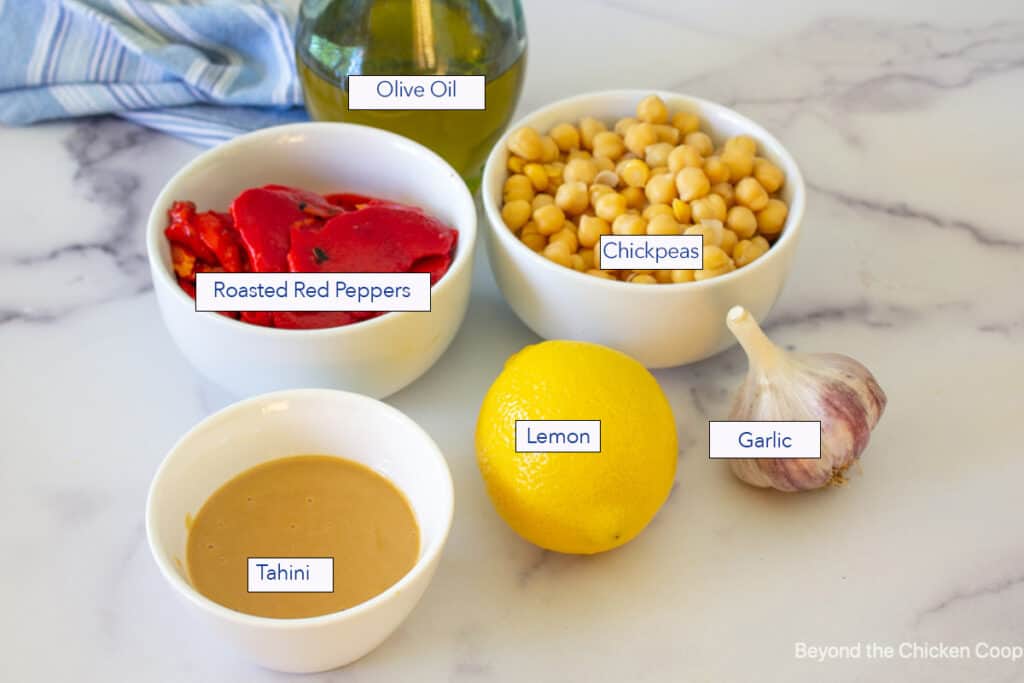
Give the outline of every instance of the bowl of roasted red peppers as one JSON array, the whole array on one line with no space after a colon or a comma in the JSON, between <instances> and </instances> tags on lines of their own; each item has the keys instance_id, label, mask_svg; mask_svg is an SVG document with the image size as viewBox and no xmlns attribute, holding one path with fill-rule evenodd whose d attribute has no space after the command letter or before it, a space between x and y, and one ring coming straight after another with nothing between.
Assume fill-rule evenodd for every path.
<instances>
[{"instance_id":1,"label":"bowl of roasted red peppers","mask_svg":"<svg viewBox=\"0 0 1024 683\"><path fill-rule=\"evenodd\" d=\"M170 180L155 203L149 219L148 245L155 290L166 325L185 355L206 376L238 395L299 386L343 388L379 397L388 395L416 378L432 365L449 344L464 317L470 285L476 217L472 196L456 172L437 155L412 141L384 131L346 124L308 123L271 128L246 135L203 153ZM384 313L361 311L274 311L206 313L194 310L196 274L205 272L252 273L430 273L432 310Z\"/></svg>"},{"instance_id":2,"label":"bowl of roasted red peppers","mask_svg":"<svg viewBox=\"0 0 1024 683\"><path fill-rule=\"evenodd\" d=\"M199 211L193 201L176 200L168 212L168 225L165 231L178 284L190 297L195 298L195 274L200 272L387 273L427 272L435 285L450 268L459 232L419 208L397 202L350 193L321 194L283 185L271 184L242 191L233 201L228 212L213 210ZM382 314L364 311L284 312L255 311L221 313L244 323L286 329L313 329L350 325Z\"/></svg>"}]
</instances>

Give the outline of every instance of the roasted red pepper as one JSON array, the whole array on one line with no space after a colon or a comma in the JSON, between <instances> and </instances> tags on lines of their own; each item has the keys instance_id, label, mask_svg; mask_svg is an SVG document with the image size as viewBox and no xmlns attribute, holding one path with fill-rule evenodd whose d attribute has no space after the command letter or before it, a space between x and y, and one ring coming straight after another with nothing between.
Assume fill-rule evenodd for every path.
<instances>
[{"instance_id":1,"label":"roasted red pepper","mask_svg":"<svg viewBox=\"0 0 1024 683\"><path fill-rule=\"evenodd\" d=\"M216 261L228 272L242 272L244 263L241 242L237 232L232 224L230 215L216 212L211 211L197 214L194 220L200 237L205 245L216 254Z\"/></svg>"},{"instance_id":2,"label":"roasted red pepper","mask_svg":"<svg viewBox=\"0 0 1024 683\"><path fill-rule=\"evenodd\" d=\"M185 247L198 259L211 263L217 263L216 254L204 243L195 224L195 206L193 202L174 202L169 212L170 225L165 229L165 235L171 243Z\"/></svg>"},{"instance_id":3,"label":"roasted red pepper","mask_svg":"<svg viewBox=\"0 0 1024 683\"><path fill-rule=\"evenodd\" d=\"M418 260L410 267L409 272L426 272L431 274L431 285L435 284L447 271L451 264L452 259L449 254L428 256Z\"/></svg>"},{"instance_id":4,"label":"roasted red pepper","mask_svg":"<svg viewBox=\"0 0 1024 683\"><path fill-rule=\"evenodd\" d=\"M277 193L295 204L296 208L310 215L321 218L329 217L340 213L339 207L330 202L328 198L312 192L286 186L270 184L265 186L261 189Z\"/></svg>"},{"instance_id":5,"label":"roasted red pepper","mask_svg":"<svg viewBox=\"0 0 1024 683\"><path fill-rule=\"evenodd\" d=\"M292 230L288 262L292 272L407 272L416 261L427 256L446 255L455 247L456 231L437 220L417 210L392 204L372 204L360 210L337 215L325 223L320 230Z\"/></svg>"},{"instance_id":6,"label":"roasted red pepper","mask_svg":"<svg viewBox=\"0 0 1024 683\"><path fill-rule=\"evenodd\" d=\"M190 281L194 280L195 273L196 257L188 248L179 244L171 243L171 251L172 263L176 276Z\"/></svg>"},{"instance_id":7,"label":"roasted red pepper","mask_svg":"<svg viewBox=\"0 0 1024 683\"><path fill-rule=\"evenodd\" d=\"M287 256L289 245L289 229L292 224L308 217L298 207L296 202L280 193L260 188L245 190L232 202L231 213L242 242L246 249L254 271L259 272L284 272L288 271Z\"/></svg>"},{"instance_id":8,"label":"roasted red pepper","mask_svg":"<svg viewBox=\"0 0 1024 683\"><path fill-rule=\"evenodd\" d=\"M368 196L351 193L334 193L325 195L324 199L331 204L341 208L346 211L355 211L378 200Z\"/></svg>"}]
</instances>

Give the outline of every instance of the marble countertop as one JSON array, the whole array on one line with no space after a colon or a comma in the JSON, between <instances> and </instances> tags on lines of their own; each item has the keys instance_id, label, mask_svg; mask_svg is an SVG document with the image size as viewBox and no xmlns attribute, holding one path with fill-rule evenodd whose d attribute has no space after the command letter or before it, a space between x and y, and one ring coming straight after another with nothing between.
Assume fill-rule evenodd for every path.
<instances>
[{"instance_id":1,"label":"marble countertop","mask_svg":"<svg viewBox=\"0 0 1024 683\"><path fill-rule=\"evenodd\" d=\"M621 550L587 559L546 553L522 541L495 515L473 462L473 427L479 402L507 355L536 340L503 303L481 254L468 318L450 350L424 378L388 400L431 432L449 459L456 485L457 517L438 575L410 619L381 648L348 668L307 679L319 681L993 681L1024 681L1024 661L898 657L817 662L796 658L795 645L1024 644L1024 544L1020 531L1024 459L1018 438L1024 370L1024 230L1021 223L1021 113L1024 109L1024 7L1017 1L977 3L861 2L669 3L652 0L525 2L532 48L521 112L575 92L622 86L676 89L730 104L774 131L799 159L810 188L804 235L790 280L769 320L771 334L797 349L848 352L873 369L890 396L889 407L848 487L792 497L748 488L707 457L707 420L723 418L746 365L737 348L694 366L656 372L675 409L682 442L677 489L649 529ZM108 118L0 131L0 202L4 216L0 252L0 497L4 502L0 678L13 681L275 681L288 679L241 661L208 636L160 577L146 547L142 511L150 476L173 441L199 419L232 400L197 377L165 333L150 286L143 245L143 219L163 182L199 149Z\"/></svg>"}]
</instances>

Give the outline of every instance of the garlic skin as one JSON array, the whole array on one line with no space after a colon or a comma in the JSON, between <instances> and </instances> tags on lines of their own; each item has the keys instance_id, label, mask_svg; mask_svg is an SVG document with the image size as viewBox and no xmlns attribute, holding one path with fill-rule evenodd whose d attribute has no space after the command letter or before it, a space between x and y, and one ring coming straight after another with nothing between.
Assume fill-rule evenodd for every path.
<instances>
[{"instance_id":1,"label":"garlic skin","mask_svg":"<svg viewBox=\"0 0 1024 683\"><path fill-rule=\"evenodd\" d=\"M729 419L747 421L783 421L812 420L821 422L821 459L743 459L730 461L733 473L743 481L755 486L793 492L817 489L829 484L843 482L843 472L860 457L886 405L887 397L870 371L854 359L840 354L790 354L771 342L748 311L736 305L727 314L727 325L746 352L749 363L748 373L735 399Z\"/></svg>"}]
</instances>

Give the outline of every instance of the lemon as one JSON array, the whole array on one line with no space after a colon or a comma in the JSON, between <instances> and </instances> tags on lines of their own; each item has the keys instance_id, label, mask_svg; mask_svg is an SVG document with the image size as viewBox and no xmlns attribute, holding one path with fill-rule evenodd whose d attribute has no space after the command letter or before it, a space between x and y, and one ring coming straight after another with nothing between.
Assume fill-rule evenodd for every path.
<instances>
[{"instance_id":1,"label":"lemon","mask_svg":"<svg viewBox=\"0 0 1024 683\"><path fill-rule=\"evenodd\" d=\"M488 492L499 514L523 538L543 548L564 553L591 554L606 551L626 543L642 532L667 498L674 480L677 458L677 437L671 407L654 377L638 362L622 353L599 345L572 341L550 341L526 347L511 357L483 400L476 431L477 461ZM600 453L516 453L516 420L601 420Z\"/></svg>"}]
</instances>

